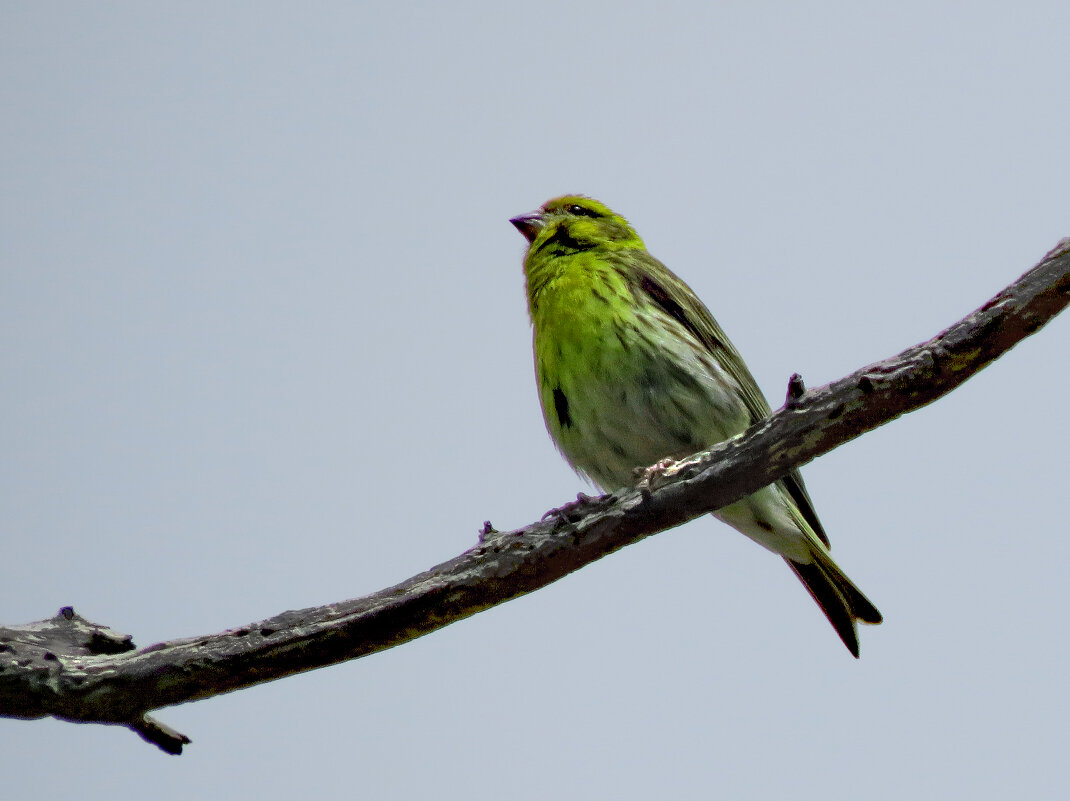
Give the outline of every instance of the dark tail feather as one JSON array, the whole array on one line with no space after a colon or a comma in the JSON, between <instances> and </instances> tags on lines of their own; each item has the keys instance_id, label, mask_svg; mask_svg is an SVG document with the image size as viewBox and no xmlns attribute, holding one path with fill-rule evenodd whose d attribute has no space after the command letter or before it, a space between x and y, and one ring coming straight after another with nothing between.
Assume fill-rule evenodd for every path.
<instances>
[{"instance_id":1,"label":"dark tail feather","mask_svg":"<svg viewBox=\"0 0 1070 801\"><path fill-rule=\"evenodd\" d=\"M882 621L882 615L835 564L826 553L813 553L813 561L807 564L798 563L789 559L785 560L820 607L850 652L858 659L859 649L855 619L876 625Z\"/></svg>"}]
</instances>

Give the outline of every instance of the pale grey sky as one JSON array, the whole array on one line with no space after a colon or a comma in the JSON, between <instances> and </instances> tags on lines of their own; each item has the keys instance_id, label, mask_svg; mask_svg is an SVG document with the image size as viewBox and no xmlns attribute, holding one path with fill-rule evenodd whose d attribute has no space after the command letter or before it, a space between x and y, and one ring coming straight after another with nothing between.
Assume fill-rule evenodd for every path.
<instances>
[{"instance_id":1,"label":"pale grey sky","mask_svg":"<svg viewBox=\"0 0 1070 801\"><path fill-rule=\"evenodd\" d=\"M0 412L4 458L0 462L0 621L24 624L68 605L149 645L378 590L471 547L485 518L504 529L526 524L586 488L557 455L544 431L535 395L520 267L525 243L507 219L565 191L595 195L631 219L653 252L693 285L740 348L775 406L794 370L816 386L936 334L1020 274L1070 231L1070 7L1065 3L532 3L106 4L0 4ZM884 613L885 625L862 630L862 660L855 662L782 562L711 518L647 540L541 591L384 654L158 714L195 740L182 757L169 758L122 729L0 719L3 796L200 798L749 799L1055 798L1065 794L1070 543L1066 520L1070 318L1062 317L949 397L834 452L804 470L837 559Z\"/></svg>"}]
</instances>

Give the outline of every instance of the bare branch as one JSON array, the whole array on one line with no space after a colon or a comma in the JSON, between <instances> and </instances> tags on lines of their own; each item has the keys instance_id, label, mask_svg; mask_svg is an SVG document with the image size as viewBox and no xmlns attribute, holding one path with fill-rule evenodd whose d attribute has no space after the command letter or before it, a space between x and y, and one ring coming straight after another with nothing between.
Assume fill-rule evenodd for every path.
<instances>
[{"instance_id":1,"label":"bare branch","mask_svg":"<svg viewBox=\"0 0 1070 801\"><path fill-rule=\"evenodd\" d=\"M943 396L1046 323L1070 303L1070 239L1064 239L1043 261L976 311L932 339L821 388L805 391L801 379L790 382L787 406L738 437L664 470L652 472L636 489L592 499L583 497L534 524L512 532L498 532L486 523L476 547L402 583L363 598L283 614L237 629L135 649L130 638L82 619L68 607L48 621L0 629L0 716L32 719L51 715L65 720L127 726L168 753L179 753L189 739L147 716L151 710L208 697L387 649L546 585L622 547L733 502L845 442Z\"/></svg>"}]
</instances>

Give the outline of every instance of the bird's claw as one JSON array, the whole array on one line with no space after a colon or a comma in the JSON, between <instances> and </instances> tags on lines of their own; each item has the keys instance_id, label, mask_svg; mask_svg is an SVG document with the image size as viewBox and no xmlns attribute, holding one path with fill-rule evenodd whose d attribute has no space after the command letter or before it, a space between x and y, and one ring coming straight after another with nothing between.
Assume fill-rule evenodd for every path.
<instances>
[{"instance_id":1,"label":"bird's claw","mask_svg":"<svg viewBox=\"0 0 1070 801\"><path fill-rule=\"evenodd\" d=\"M653 481L659 477L671 475L674 467L678 464L678 460L667 457L650 466L636 469L637 480L636 486L640 488L650 488Z\"/></svg>"},{"instance_id":2,"label":"bird's claw","mask_svg":"<svg viewBox=\"0 0 1070 801\"><path fill-rule=\"evenodd\" d=\"M586 504L591 500L590 496L580 492L577 496L576 500L567 503L560 507L549 510L540 518L544 521L553 517L557 517L570 522L574 517L573 513Z\"/></svg>"}]
</instances>

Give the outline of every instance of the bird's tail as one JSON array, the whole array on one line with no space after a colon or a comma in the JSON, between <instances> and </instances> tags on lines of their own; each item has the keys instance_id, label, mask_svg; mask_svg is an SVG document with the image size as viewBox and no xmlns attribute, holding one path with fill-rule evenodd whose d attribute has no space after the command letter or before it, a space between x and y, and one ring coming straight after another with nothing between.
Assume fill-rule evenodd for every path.
<instances>
[{"instance_id":1,"label":"bird's tail","mask_svg":"<svg viewBox=\"0 0 1070 801\"><path fill-rule=\"evenodd\" d=\"M882 621L882 615L835 563L827 551L815 543L811 550L812 561L808 563L799 563L785 557L786 561L820 607L846 646L855 657L859 657L859 646L855 621L860 620L865 623L878 624Z\"/></svg>"}]
</instances>

